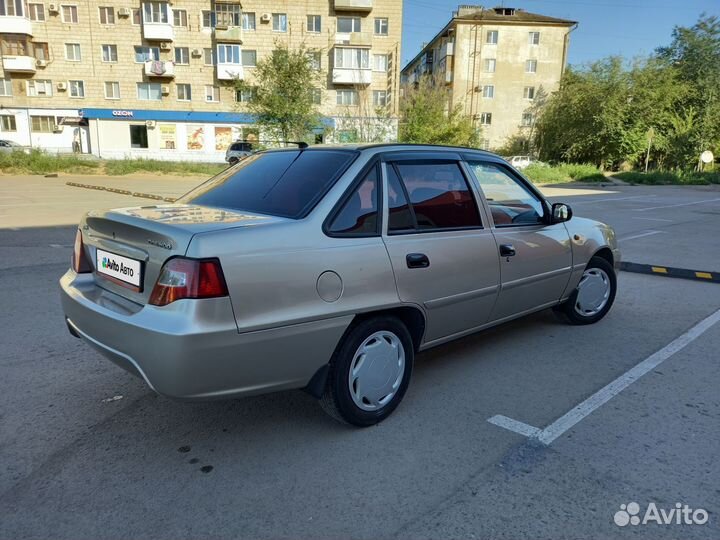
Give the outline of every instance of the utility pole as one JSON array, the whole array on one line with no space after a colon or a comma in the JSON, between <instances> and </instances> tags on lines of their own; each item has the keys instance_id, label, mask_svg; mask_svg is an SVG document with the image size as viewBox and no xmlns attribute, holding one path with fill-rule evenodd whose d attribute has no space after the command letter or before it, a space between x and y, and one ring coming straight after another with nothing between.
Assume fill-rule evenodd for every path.
<instances>
[{"instance_id":1,"label":"utility pole","mask_svg":"<svg viewBox=\"0 0 720 540\"><path fill-rule=\"evenodd\" d=\"M647 131L648 147L646 156L645 167L645 173L647 174L648 170L649 158L651 148L652 140L654 136L654 128L652 127Z\"/></svg>"}]
</instances>

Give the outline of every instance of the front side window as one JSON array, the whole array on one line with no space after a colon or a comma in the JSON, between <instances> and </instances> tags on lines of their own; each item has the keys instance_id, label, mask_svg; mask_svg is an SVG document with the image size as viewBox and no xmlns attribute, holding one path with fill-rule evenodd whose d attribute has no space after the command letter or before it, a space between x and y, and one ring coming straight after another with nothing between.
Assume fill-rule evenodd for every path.
<instances>
[{"instance_id":1,"label":"front side window","mask_svg":"<svg viewBox=\"0 0 720 540\"><path fill-rule=\"evenodd\" d=\"M486 43L489 44L497 44L498 42L498 31L496 30L489 30L491 31L487 31L486 38Z\"/></svg>"},{"instance_id":2,"label":"front side window","mask_svg":"<svg viewBox=\"0 0 720 540\"><path fill-rule=\"evenodd\" d=\"M468 165L475 175L489 205L495 226L499 227L517 225L531 225L541 223L544 215L543 206L539 199L526 188L520 181L509 174L501 165L477 161L469 161Z\"/></svg>"},{"instance_id":3,"label":"front side window","mask_svg":"<svg viewBox=\"0 0 720 540\"><path fill-rule=\"evenodd\" d=\"M62 19L63 23L71 23L75 24L79 22L78 15L78 10L77 6L73 5L61 5Z\"/></svg>"},{"instance_id":4,"label":"front side window","mask_svg":"<svg viewBox=\"0 0 720 540\"><path fill-rule=\"evenodd\" d=\"M118 60L117 46L113 44L106 44L101 46L102 54L102 62L117 62Z\"/></svg>"},{"instance_id":5,"label":"front side window","mask_svg":"<svg viewBox=\"0 0 720 540\"><path fill-rule=\"evenodd\" d=\"M361 17L337 17L337 33L344 33L361 32Z\"/></svg>"},{"instance_id":6,"label":"front side window","mask_svg":"<svg viewBox=\"0 0 720 540\"><path fill-rule=\"evenodd\" d=\"M374 165L352 194L345 202L333 219L328 229L329 233L348 235L366 236L378 234L379 217L378 206L379 191L378 186L378 167Z\"/></svg>"},{"instance_id":7,"label":"front side window","mask_svg":"<svg viewBox=\"0 0 720 540\"><path fill-rule=\"evenodd\" d=\"M120 89L119 82L115 81L106 81L104 85L105 98L115 100L120 98Z\"/></svg>"},{"instance_id":8,"label":"front side window","mask_svg":"<svg viewBox=\"0 0 720 540\"><path fill-rule=\"evenodd\" d=\"M388 36L388 18L375 18L374 23L374 34L378 36Z\"/></svg>"},{"instance_id":9,"label":"front side window","mask_svg":"<svg viewBox=\"0 0 720 540\"><path fill-rule=\"evenodd\" d=\"M161 87L161 83L137 83L137 96L139 100L162 100Z\"/></svg>"},{"instance_id":10,"label":"front side window","mask_svg":"<svg viewBox=\"0 0 720 540\"><path fill-rule=\"evenodd\" d=\"M168 15L169 9L168 4L164 2L145 2L143 5L143 14L145 23L163 23L167 24L169 21Z\"/></svg>"},{"instance_id":11,"label":"front side window","mask_svg":"<svg viewBox=\"0 0 720 540\"><path fill-rule=\"evenodd\" d=\"M479 213L472 193L457 162L430 163L410 163L398 162L388 167L388 172L392 169L397 178L393 187L389 187L388 197L390 201L399 196L397 183L403 193L398 212L398 223L394 222L392 212L390 214L389 231L408 230L408 216L404 208L408 206L412 220L410 228L418 231L429 230L466 228L482 226Z\"/></svg>"},{"instance_id":12,"label":"front side window","mask_svg":"<svg viewBox=\"0 0 720 540\"><path fill-rule=\"evenodd\" d=\"M80 80L69 80L69 89L70 97L77 98L85 98L84 86L84 82Z\"/></svg>"},{"instance_id":13,"label":"front side window","mask_svg":"<svg viewBox=\"0 0 720 540\"><path fill-rule=\"evenodd\" d=\"M159 61L160 57L159 47L137 46L134 47L135 55L135 63L143 63L147 61Z\"/></svg>"},{"instance_id":14,"label":"front side window","mask_svg":"<svg viewBox=\"0 0 720 540\"><path fill-rule=\"evenodd\" d=\"M256 26L255 13L251 12L242 12L242 30L255 30Z\"/></svg>"},{"instance_id":15,"label":"front side window","mask_svg":"<svg viewBox=\"0 0 720 540\"><path fill-rule=\"evenodd\" d=\"M297 219L305 215L336 181L357 156L355 152L344 150L312 150L295 150L274 151L252 155L243 160L234 168L226 170L179 199L179 203L190 203Z\"/></svg>"},{"instance_id":16,"label":"front side window","mask_svg":"<svg viewBox=\"0 0 720 540\"><path fill-rule=\"evenodd\" d=\"M188 25L187 10L173 9L173 25L176 27L187 27Z\"/></svg>"},{"instance_id":17,"label":"front side window","mask_svg":"<svg viewBox=\"0 0 720 540\"><path fill-rule=\"evenodd\" d=\"M273 31L280 32L287 32L287 15L284 13L273 13L272 16Z\"/></svg>"},{"instance_id":18,"label":"front side window","mask_svg":"<svg viewBox=\"0 0 720 540\"><path fill-rule=\"evenodd\" d=\"M105 24L110 25L115 24L115 16L114 7L102 6L97 9L99 9L99 20L101 24Z\"/></svg>"},{"instance_id":19,"label":"front side window","mask_svg":"<svg viewBox=\"0 0 720 540\"><path fill-rule=\"evenodd\" d=\"M174 51L175 61L176 64L189 64L190 55L189 54L189 47L175 47Z\"/></svg>"},{"instance_id":20,"label":"front side window","mask_svg":"<svg viewBox=\"0 0 720 540\"><path fill-rule=\"evenodd\" d=\"M73 61L77 62L81 61L81 53L80 44L76 43L66 43L65 46L66 54L65 56L67 61Z\"/></svg>"},{"instance_id":21,"label":"front side window","mask_svg":"<svg viewBox=\"0 0 720 540\"><path fill-rule=\"evenodd\" d=\"M370 67L369 63L370 53L369 49L360 48L335 47L335 62L334 67L338 68L355 69L369 69Z\"/></svg>"},{"instance_id":22,"label":"front side window","mask_svg":"<svg viewBox=\"0 0 720 540\"><path fill-rule=\"evenodd\" d=\"M317 33L321 32L321 15L307 15L307 31L310 32Z\"/></svg>"}]
</instances>

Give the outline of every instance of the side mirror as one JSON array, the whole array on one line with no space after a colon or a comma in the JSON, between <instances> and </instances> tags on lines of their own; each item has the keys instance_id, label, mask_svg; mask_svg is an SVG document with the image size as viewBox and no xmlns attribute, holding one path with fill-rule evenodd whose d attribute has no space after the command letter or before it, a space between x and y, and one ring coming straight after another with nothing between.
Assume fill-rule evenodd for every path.
<instances>
[{"instance_id":1,"label":"side mirror","mask_svg":"<svg viewBox=\"0 0 720 540\"><path fill-rule=\"evenodd\" d=\"M552 205L552 223L560 223L569 221L573 215L572 210L567 204L563 203L556 203Z\"/></svg>"}]
</instances>

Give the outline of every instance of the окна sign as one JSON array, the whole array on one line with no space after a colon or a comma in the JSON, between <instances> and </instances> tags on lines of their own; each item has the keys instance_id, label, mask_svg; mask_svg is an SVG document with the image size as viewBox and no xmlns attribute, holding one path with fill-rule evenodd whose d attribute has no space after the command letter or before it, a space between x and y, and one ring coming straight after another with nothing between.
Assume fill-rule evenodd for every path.
<instances>
[{"instance_id":1,"label":"\u043e\u043a\u043d\u0430 sign","mask_svg":"<svg viewBox=\"0 0 720 540\"><path fill-rule=\"evenodd\" d=\"M125 110L113 110L112 112L112 116L115 117L133 117L134 115L133 111Z\"/></svg>"}]
</instances>

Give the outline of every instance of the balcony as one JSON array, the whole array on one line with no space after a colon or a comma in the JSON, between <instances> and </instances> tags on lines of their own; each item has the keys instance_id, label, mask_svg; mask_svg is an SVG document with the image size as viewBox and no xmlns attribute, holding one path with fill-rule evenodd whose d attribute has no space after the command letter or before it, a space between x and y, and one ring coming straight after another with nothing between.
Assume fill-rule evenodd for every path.
<instances>
[{"instance_id":1,"label":"balcony","mask_svg":"<svg viewBox=\"0 0 720 540\"><path fill-rule=\"evenodd\" d=\"M372 11L373 7L373 0L334 0L334 7L335 11L345 11L364 12L368 12Z\"/></svg>"},{"instance_id":2,"label":"balcony","mask_svg":"<svg viewBox=\"0 0 720 540\"><path fill-rule=\"evenodd\" d=\"M155 41L173 41L174 33L172 24L168 23L161 23L143 22L143 35L146 40Z\"/></svg>"},{"instance_id":3,"label":"balcony","mask_svg":"<svg viewBox=\"0 0 720 540\"><path fill-rule=\"evenodd\" d=\"M243 72L243 68L242 64L232 63L217 63L217 76L218 80L233 80L237 79L242 80L244 76Z\"/></svg>"},{"instance_id":4,"label":"balcony","mask_svg":"<svg viewBox=\"0 0 720 540\"><path fill-rule=\"evenodd\" d=\"M173 79L175 77L174 68L175 67L174 62L168 61L153 61L152 60L144 62L144 74L148 77Z\"/></svg>"},{"instance_id":5,"label":"balcony","mask_svg":"<svg viewBox=\"0 0 720 540\"><path fill-rule=\"evenodd\" d=\"M442 46L440 53L440 57L441 59L454 54L454 42L452 41L446 41Z\"/></svg>"},{"instance_id":6,"label":"balcony","mask_svg":"<svg viewBox=\"0 0 720 540\"><path fill-rule=\"evenodd\" d=\"M238 26L223 26L218 24L215 28L215 37L217 41L229 42L234 43L242 43L242 27Z\"/></svg>"},{"instance_id":7,"label":"balcony","mask_svg":"<svg viewBox=\"0 0 720 540\"><path fill-rule=\"evenodd\" d=\"M343 84L366 85L370 84L372 80L372 69L354 68L333 68L332 79L333 84Z\"/></svg>"},{"instance_id":8,"label":"balcony","mask_svg":"<svg viewBox=\"0 0 720 540\"><path fill-rule=\"evenodd\" d=\"M27 18L20 16L0 16L0 34L20 34L32 36L32 22Z\"/></svg>"},{"instance_id":9,"label":"balcony","mask_svg":"<svg viewBox=\"0 0 720 540\"><path fill-rule=\"evenodd\" d=\"M372 44L372 34L369 32L357 32L343 33L337 32L335 35L335 43L339 45L370 47Z\"/></svg>"},{"instance_id":10,"label":"balcony","mask_svg":"<svg viewBox=\"0 0 720 540\"><path fill-rule=\"evenodd\" d=\"M4 55L2 59L3 70L7 72L30 73L35 73L36 69L36 59L31 56L12 56Z\"/></svg>"}]
</instances>

